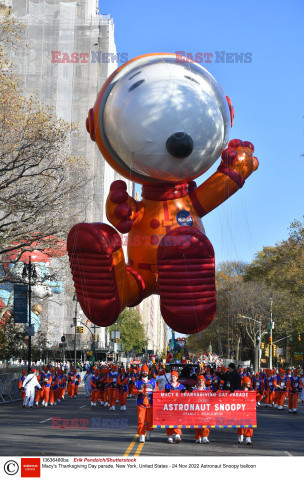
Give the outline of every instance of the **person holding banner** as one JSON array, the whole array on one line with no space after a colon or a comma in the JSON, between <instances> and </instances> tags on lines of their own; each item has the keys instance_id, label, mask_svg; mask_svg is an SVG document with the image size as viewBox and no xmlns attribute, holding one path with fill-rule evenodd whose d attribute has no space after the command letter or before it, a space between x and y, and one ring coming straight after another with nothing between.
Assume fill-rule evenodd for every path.
<instances>
[{"instance_id":1,"label":"person holding banner","mask_svg":"<svg viewBox=\"0 0 304 480\"><path fill-rule=\"evenodd\" d=\"M168 392L176 390L180 390L183 394L186 391L185 386L178 382L178 372L176 371L172 371L171 374L171 382L166 384L165 387L165 391ZM181 439L182 430L178 428L167 428L168 443L178 443L182 440Z\"/></svg>"},{"instance_id":2,"label":"person holding banner","mask_svg":"<svg viewBox=\"0 0 304 480\"><path fill-rule=\"evenodd\" d=\"M147 365L143 365L141 369L141 378L135 382L132 392L132 394L137 395L137 405L138 423L138 427L137 432L139 436L139 443L144 443L146 439L149 440L150 438L150 432L153 431L152 424L153 426L153 392L158 390L157 384L155 379L148 379L149 372L149 368Z\"/></svg>"},{"instance_id":3,"label":"person holding banner","mask_svg":"<svg viewBox=\"0 0 304 480\"><path fill-rule=\"evenodd\" d=\"M205 427L206 428L195 428L195 437L196 443L209 443L209 438L208 440L210 430L209 429ZM205 376L203 375L198 375L197 380L197 384L193 389L193 391L195 391L210 390L210 388L206 388L205 380Z\"/></svg>"},{"instance_id":4,"label":"person holding banner","mask_svg":"<svg viewBox=\"0 0 304 480\"><path fill-rule=\"evenodd\" d=\"M238 444L241 444L243 441L245 436L246 445L251 445L252 441L253 432L253 428L238 428ZM250 377L244 376L242 379L242 390L245 391L253 391Z\"/></svg>"}]
</instances>

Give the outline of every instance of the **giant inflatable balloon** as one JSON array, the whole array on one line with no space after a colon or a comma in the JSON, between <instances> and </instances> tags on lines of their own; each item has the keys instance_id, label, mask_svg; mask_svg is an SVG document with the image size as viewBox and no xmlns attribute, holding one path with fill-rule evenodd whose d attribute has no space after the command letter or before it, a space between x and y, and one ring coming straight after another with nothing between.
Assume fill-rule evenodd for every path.
<instances>
[{"instance_id":1,"label":"giant inflatable balloon","mask_svg":"<svg viewBox=\"0 0 304 480\"><path fill-rule=\"evenodd\" d=\"M51 259L55 257L63 257L66 253L66 245L64 241L54 236L50 236L31 243L31 251L27 250L23 252L19 249L13 250L2 256L0 267L0 278L6 278L6 281L0 284L0 313L7 308L10 300L11 307L10 308L13 312L13 298L14 284L18 283L22 284L27 282L23 278L23 272L24 264L28 264L30 259L32 264L35 268L36 276L35 283L33 283L31 288L33 301L44 299L63 292L64 286L62 281L55 279L55 274L54 270L51 266ZM39 330L40 322L39 316L43 310L40 304L35 304L31 309L31 323L34 327L35 332ZM0 319L0 328L5 325L11 314L9 309ZM43 248L43 250L36 250L33 248Z\"/></svg>"},{"instance_id":2,"label":"giant inflatable balloon","mask_svg":"<svg viewBox=\"0 0 304 480\"><path fill-rule=\"evenodd\" d=\"M202 330L210 324L216 311L215 268L213 247L205 234L201 219L238 190L258 166L252 142L231 139L227 147L230 128L233 121L234 111L230 100L210 73L200 65L172 54L149 54L131 60L116 70L108 79L101 90L93 108L89 111L86 126L92 140L96 142L104 158L120 175L142 185L142 201L137 201L128 195L125 182L118 180L112 183L106 205L107 219L113 226L101 223L81 223L73 227L69 234L67 246L77 297L85 314L94 324L105 326L112 324L125 307L135 306L151 294L159 294L162 317L173 330L183 333L194 333ZM221 155L221 162L216 172L198 187L193 180L208 170ZM125 259L119 232L128 235L128 260Z\"/></svg>"}]
</instances>

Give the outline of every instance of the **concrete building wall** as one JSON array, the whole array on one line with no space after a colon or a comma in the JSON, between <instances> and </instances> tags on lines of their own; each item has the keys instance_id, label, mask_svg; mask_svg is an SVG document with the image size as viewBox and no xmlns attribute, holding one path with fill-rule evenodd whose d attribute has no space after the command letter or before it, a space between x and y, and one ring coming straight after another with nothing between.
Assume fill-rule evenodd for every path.
<instances>
[{"instance_id":1,"label":"concrete building wall","mask_svg":"<svg viewBox=\"0 0 304 480\"><path fill-rule=\"evenodd\" d=\"M168 328L162 318L160 310L159 295L152 295L144 300L138 307L143 323L147 339L148 339L148 350L152 350L156 353L161 354L163 350L166 350L168 341Z\"/></svg>"},{"instance_id":2,"label":"concrete building wall","mask_svg":"<svg viewBox=\"0 0 304 480\"><path fill-rule=\"evenodd\" d=\"M80 211L79 221L108 223L105 214L105 203L112 181L119 179L119 175L106 163L95 144L91 140L85 128L85 122L89 108L93 106L98 93L106 79L117 67L117 61L113 21L109 15L98 14L98 0L6 0L6 4L11 10L11 14L15 15L26 27L25 35L26 39L23 52L15 59L24 84L24 93L29 96L35 93L41 103L52 105L57 115L67 121L77 123L79 127L79 138L71 138L70 151L84 156L87 160L87 182L83 197L77 205L71 203L67 205L67 217L76 211ZM72 337L74 330L71 326L75 312L75 304L72 300L74 290L68 266L61 268L61 275L65 281L66 289L64 293L55 296L43 302L44 310L41 317L41 329L47 336L50 346L57 346L63 333L68 338ZM167 329L160 315L158 296L153 295L141 303L142 316L149 342L149 349L161 352L166 346L166 335ZM105 329L101 328L96 330L98 334L100 347L105 347L106 343ZM90 333L84 328L85 333L81 336L84 345L90 344ZM78 307L78 319L86 324L86 319ZM78 63L71 63L72 53L78 53ZM124 179L128 185L128 192L132 195L132 183ZM59 261L53 261L52 266L60 269Z\"/></svg>"},{"instance_id":3,"label":"concrete building wall","mask_svg":"<svg viewBox=\"0 0 304 480\"><path fill-rule=\"evenodd\" d=\"M113 20L107 15L98 15L98 0L7 0L7 6L11 7L11 14L18 18L25 26L25 41L24 50L14 59L24 84L24 93L28 96L35 94L41 103L53 106L57 116L69 122L78 123L80 133L76 139L71 138L70 151L84 156L87 160L87 175L85 192L78 205L71 203L67 205L67 217L77 209L80 221L108 223L105 217L105 202L111 182L119 177L107 164L86 131L85 122L89 108L93 106L98 93L106 79L117 67ZM75 304L72 300L73 290L69 267L63 267L60 275L65 279L66 288L65 293L53 297L43 302L41 330L47 335L49 346L57 346L61 337L64 333L68 337L74 333L70 325L74 316ZM100 347L105 347L105 329L97 329ZM81 337L85 346L90 338L88 330L84 328L85 333ZM70 63L71 55L75 51L79 56L79 63ZM78 307L78 319L86 324L86 319ZM103 62L103 53L110 53L111 62ZM131 182L127 182L129 193L133 192ZM51 266L58 267L56 260Z\"/></svg>"}]
</instances>

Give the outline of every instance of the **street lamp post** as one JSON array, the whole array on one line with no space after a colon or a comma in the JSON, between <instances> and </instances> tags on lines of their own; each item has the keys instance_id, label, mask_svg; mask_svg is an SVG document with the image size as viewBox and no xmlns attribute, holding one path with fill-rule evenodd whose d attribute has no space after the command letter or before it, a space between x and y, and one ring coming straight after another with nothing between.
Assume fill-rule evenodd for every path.
<instances>
[{"instance_id":1,"label":"street lamp post","mask_svg":"<svg viewBox=\"0 0 304 480\"><path fill-rule=\"evenodd\" d=\"M76 365L77 347L77 309L77 302L78 304L76 293L75 293L73 297L73 301L75 301L75 315L73 319L74 327L74 366L76 369Z\"/></svg>"},{"instance_id":2,"label":"street lamp post","mask_svg":"<svg viewBox=\"0 0 304 480\"><path fill-rule=\"evenodd\" d=\"M271 297L271 303L270 320L269 330L270 332L270 339L271 339L270 343L269 360L269 368L272 369L272 348L273 350L272 343L272 331L273 327L272 314L272 309L273 301Z\"/></svg>"},{"instance_id":3,"label":"street lamp post","mask_svg":"<svg viewBox=\"0 0 304 480\"><path fill-rule=\"evenodd\" d=\"M259 324L259 334L258 355L258 371L260 371L261 355L261 324L262 322L258 320L246 316L240 315L240 318L244 318L250 320L251 320Z\"/></svg>"},{"instance_id":4,"label":"street lamp post","mask_svg":"<svg viewBox=\"0 0 304 480\"><path fill-rule=\"evenodd\" d=\"M29 256L29 262L28 264L24 263L23 271L22 274L22 278L25 279L28 277L28 329L29 327L28 334L28 373L30 372L31 368L32 351L31 340L32 335L31 334L31 286L32 278L35 279L37 278L37 274L36 271L35 266L32 266L31 260L31 256Z\"/></svg>"},{"instance_id":5,"label":"street lamp post","mask_svg":"<svg viewBox=\"0 0 304 480\"><path fill-rule=\"evenodd\" d=\"M95 341L96 337L96 326L94 323L93 330L93 335L91 331L92 337L92 350L94 362L96 361L96 339Z\"/></svg>"},{"instance_id":6,"label":"street lamp post","mask_svg":"<svg viewBox=\"0 0 304 480\"><path fill-rule=\"evenodd\" d=\"M91 346L94 359L95 362L96 348L96 326L95 323L93 327L93 331L85 324L87 323L80 322L80 324L87 328L89 331L91 335L92 340L91 342ZM98 326L97 328L99 328Z\"/></svg>"}]
</instances>

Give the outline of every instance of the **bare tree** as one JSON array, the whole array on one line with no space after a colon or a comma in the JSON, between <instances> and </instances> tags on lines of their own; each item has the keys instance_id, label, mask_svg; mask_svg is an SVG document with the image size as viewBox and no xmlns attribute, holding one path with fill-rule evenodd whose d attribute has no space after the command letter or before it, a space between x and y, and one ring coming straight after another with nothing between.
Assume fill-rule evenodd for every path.
<instances>
[{"instance_id":1,"label":"bare tree","mask_svg":"<svg viewBox=\"0 0 304 480\"><path fill-rule=\"evenodd\" d=\"M70 124L57 117L51 107L40 105L35 96L26 99L22 93L23 89L21 80L16 73L10 54L19 48L23 38L23 26L14 19L7 15L7 10L0 9L0 260L0 284L7 281L13 282L14 267L7 268L8 262L13 261L16 267L24 251L40 250L52 256L61 256L60 250L66 246L64 241L71 226L83 219L85 208L84 187L89 180L86 173L87 167L85 159L78 155L74 155L71 148L71 138L77 135L76 124ZM0 309L0 319L10 310L12 303L12 294L5 308ZM58 269L65 271L67 258L62 257L62 268ZM56 268L47 279L56 278Z\"/></svg>"},{"instance_id":2,"label":"bare tree","mask_svg":"<svg viewBox=\"0 0 304 480\"><path fill-rule=\"evenodd\" d=\"M24 98L22 94L22 84L9 60L8 51L18 38L22 29L18 23L12 19L0 16L0 255L19 248L20 256L24 249L33 246L37 249L48 247L47 243L54 244L54 237L65 236L71 226L79 220L80 213L83 209L83 188L87 181L85 159L71 153L71 137L77 134L76 126L56 117L52 107L41 106L35 97Z\"/></svg>"}]
</instances>

